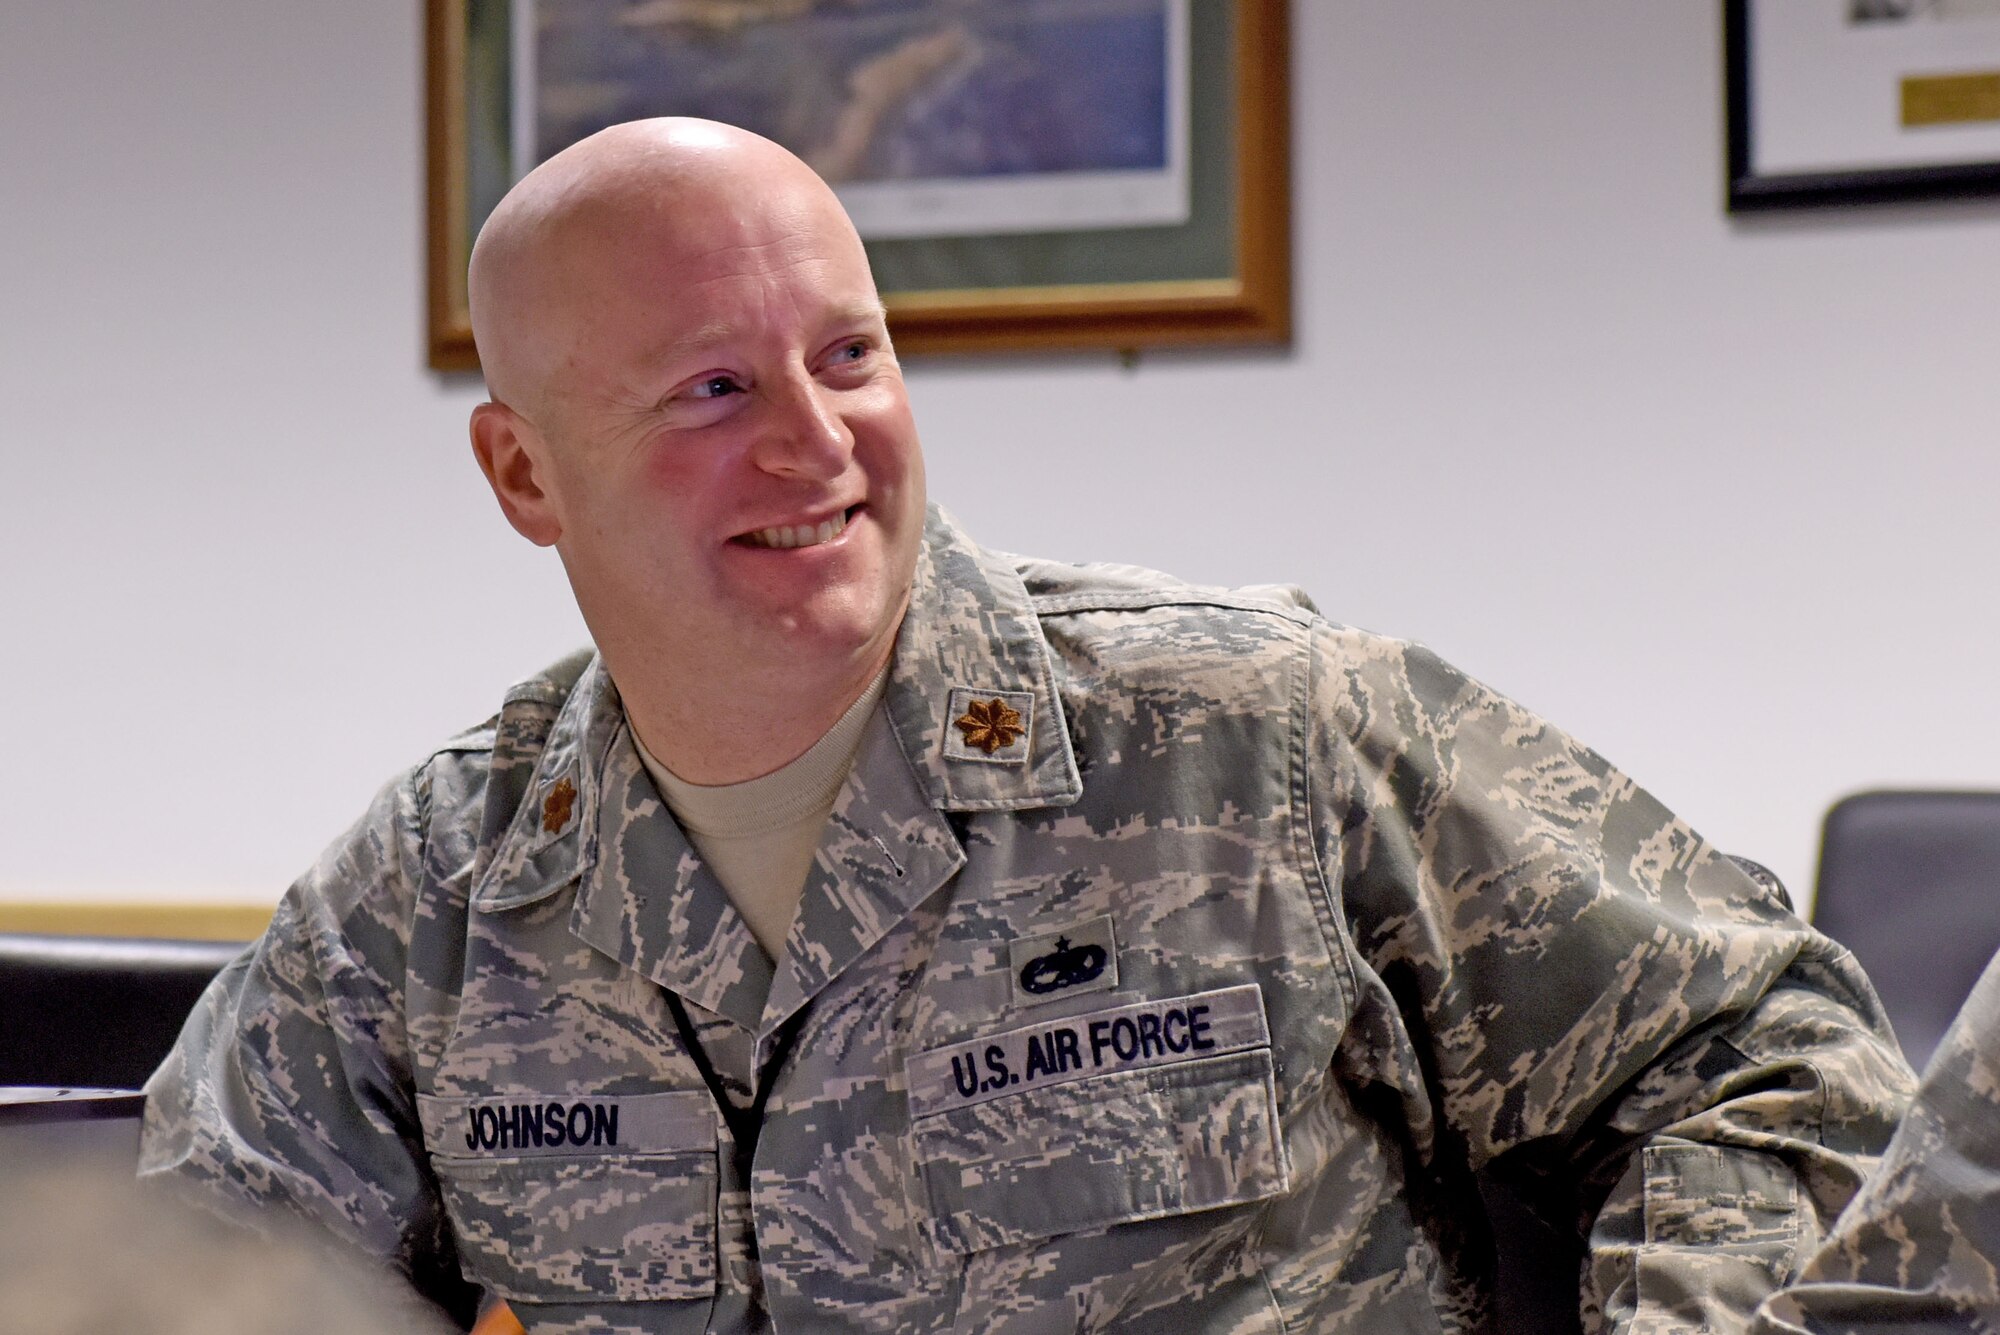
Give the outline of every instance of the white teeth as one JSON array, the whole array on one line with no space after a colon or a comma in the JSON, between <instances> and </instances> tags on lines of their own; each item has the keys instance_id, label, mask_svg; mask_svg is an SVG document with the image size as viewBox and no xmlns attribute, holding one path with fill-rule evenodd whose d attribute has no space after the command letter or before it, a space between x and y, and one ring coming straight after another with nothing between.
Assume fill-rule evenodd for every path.
<instances>
[{"instance_id":1,"label":"white teeth","mask_svg":"<svg viewBox=\"0 0 2000 1335\"><path fill-rule=\"evenodd\" d=\"M817 545L828 541L843 531L847 522L847 515L843 512L817 525L781 526L758 530L748 536L755 545L779 549Z\"/></svg>"}]
</instances>

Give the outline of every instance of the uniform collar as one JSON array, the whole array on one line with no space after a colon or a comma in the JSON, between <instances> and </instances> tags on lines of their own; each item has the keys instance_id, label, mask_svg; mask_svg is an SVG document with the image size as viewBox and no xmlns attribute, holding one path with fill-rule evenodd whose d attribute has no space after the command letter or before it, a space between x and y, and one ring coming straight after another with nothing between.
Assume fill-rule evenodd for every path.
<instances>
[{"instance_id":1,"label":"uniform collar","mask_svg":"<svg viewBox=\"0 0 2000 1335\"><path fill-rule=\"evenodd\" d=\"M898 865L863 919L876 919L867 932L822 924L846 941L829 959L822 942L792 940L786 954L818 957L814 968L792 960L773 994L774 967L675 822L644 770L614 686L600 659L589 663L557 715L512 822L470 894L474 911L496 911L525 906L575 882L574 930L581 939L693 1001L754 1031L767 1027L830 980L857 946L875 938L964 859L936 811L1013 810L1074 802L1081 786L1047 648L1022 580L1010 562L975 545L942 510L932 507L882 706L893 750L866 740L835 815L844 819L884 801L874 820L830 824L826 838L873 843L872 826L927 831L913 843L935 878ZM807 899L840 895L808 882Z\"/></svg>"},{"instance_id":2,"label":"uniform collar","mask_svg":"<svg viewBox=\"0 0 2000 1335\"><path fill-rule=\"evenodd\" d=\"M1082 792L1063 711L1054 686L1050 654L1022 580L1010 559L977 546L941 508L932 505L884 704L902 749L932 805L944 810L1008 810L1074 803ZM985 709L996 699L1021 717L1022 733L990 752L969 740L977 735L954 723L975 703Z\"/></svg>"},{"instance_id":3,"label":"uniform collar","mask_svg":"<svg viewBox=\"0 0 2000 1335\"><path fill-rule=\"evenodd\" d=\"M489 913L524 907L575 883L577 891L570 924L578 938L702 1006L754 1030L772 981L772 964L671 816L641 762L615 686L597 659L583 673L557 716L512 824L472 890L471 908Z\"/></svg>"}]
</instances>

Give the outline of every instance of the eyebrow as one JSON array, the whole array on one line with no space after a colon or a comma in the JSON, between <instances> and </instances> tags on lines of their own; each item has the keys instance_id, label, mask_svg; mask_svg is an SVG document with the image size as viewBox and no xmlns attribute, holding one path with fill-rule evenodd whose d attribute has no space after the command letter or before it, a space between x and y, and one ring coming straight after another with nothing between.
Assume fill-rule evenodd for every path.
<instances>
[{"instance_id":1,"label":"eyebrow","mask_svg":"<svg viewBox=\"0 0 2000 1335\"><path fill-rule=\"evenodd\" d=\"M712 347L728 342L735 335L735 326L725 321L711 321L693 330L670 339L650 350L646 361L651 364L692 356Z\"/></svg>"},{"instance_id":2,"label":"eyebrow","mask_svg":"<svg viewBox=\"0 0 2000 1335\"><path fill-rule=\"evenodd\" d=\"M715 320L702 325L653 349L647 360L650 365L695 356L711 348L730 342L740 335L740 326L724 320ZM888 316L886 305L878 298L870 302L863 302L837 308L830 312L824 323L830 325L848 325L880 321L886 325Z\"/></svg>"}]
</instances>

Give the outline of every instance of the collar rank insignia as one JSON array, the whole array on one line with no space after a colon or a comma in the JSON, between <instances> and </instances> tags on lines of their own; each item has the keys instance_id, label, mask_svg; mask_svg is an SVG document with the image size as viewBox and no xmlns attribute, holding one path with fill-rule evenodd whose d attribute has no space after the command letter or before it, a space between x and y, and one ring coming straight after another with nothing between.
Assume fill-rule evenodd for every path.
<instances>
[{"instance_id":1,"label":"collar rank insignia","mask_svg":"<svg viewBox=\"0 0 2000 1335\"><path fill-rule=\"evenodd\" d=\"M564 777L558 781L548 793L543 804L541 825L544 832L552 834L560 832L570 821L576 797L576 788L568 777Z\"/></svg>"},{"instance_id":2,"label":"collar rank insignia","mask_svg":"<svg viewBox=\"0 0 2000 1335\"><path fill-rule=\"evenodd\" d=\"M1032 729L1033 694L1026 691L979 690L961 687L951 690L947 715L951 724L946 735L945 755L952 759L989 761L995 763L1019 763L1027 760L1027 741Z\"/></svg>"},{"instance_id":3,"label":"collar rank insignia","mask_svg":"<svg viewBox=\"0 0 2000 1335\"><path fill-rule=\"evenodd\" d=\"M999 697L988 701L972 701L965 713L953 721L962 731L968 748L976 747L989 755L1014 744L1022 734L1020 715Z\"/></svg>"}]
</instances>

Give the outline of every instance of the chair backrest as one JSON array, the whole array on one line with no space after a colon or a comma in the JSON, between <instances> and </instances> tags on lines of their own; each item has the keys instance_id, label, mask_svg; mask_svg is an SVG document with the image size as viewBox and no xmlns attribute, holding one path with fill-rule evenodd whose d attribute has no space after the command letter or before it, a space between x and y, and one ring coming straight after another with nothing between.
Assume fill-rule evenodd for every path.
<instances>
[{"instance_id":1,"label":"chair backrest","mask_svg":"<svg viewBox=\"0 0 2000 1335\"><path fill-rule=\"evenodd\" d=\"M132 1174L137 1163L144 1096L137 1092L0 1086L0 1179L11 1170L96 1165Z\"/></svg>"},{"instance_id":2,"label":"chair backrest","mask_svg":"<svg viewBox=\"0 0 2000 1335\"><path fill-rule=\"evenodd\" d=\"M1824 825L1813 920L1829 936L1852 949L1876 986L1911 1064L1922 1068L2000 943L2000 792L1878 791L1849 797L1831 808Z\"/></svg>"},{"instance_id":3,"label":"chair backrest","mask_svg":"<svg viewBox=\"0 0 2000 1335\"><path fill-rule=\"evenodd\" d=\"M0 1086L81 1086L138 1089L170 1050L190 1010L209 981L244 948L240 943L0 933Z\"/></svg>"}]
</instances>

